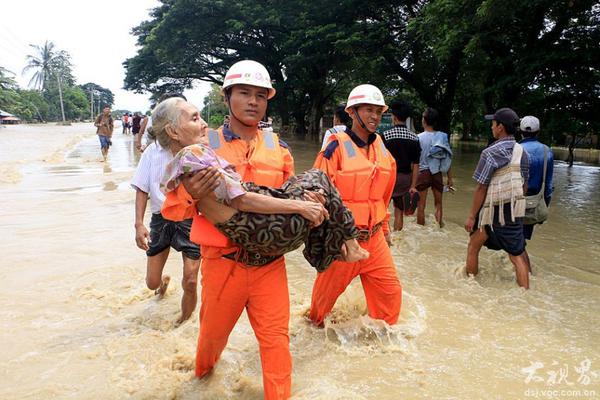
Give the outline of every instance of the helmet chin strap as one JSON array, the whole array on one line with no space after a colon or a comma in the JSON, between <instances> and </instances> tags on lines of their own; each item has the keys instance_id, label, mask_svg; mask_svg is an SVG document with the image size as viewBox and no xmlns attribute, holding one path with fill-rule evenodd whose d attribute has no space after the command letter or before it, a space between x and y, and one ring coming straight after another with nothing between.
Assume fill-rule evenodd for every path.
<instances>
[{"instance_id":1,"label":"helmet chin strap","mask_svg":"<svg viewBox=\"0 0 600 400\"><path fill-rule=\"evenodd\" d=\"M228 93L226 96L226 97L228 108L231 115L234 118L243 125L247 127L254 127L258 125L251 124L247 124L237 117L234 112L231 106L230 101L230 97Z\"/></svg>"},{"instance_id":2,"label":"helmet chin strap","mask_svg":"<svg viewBox=\"0 0 600 400\"><path fill-rule=\"evenodd\" d=\"M358 112L358 106L355 106L354 109L356 116L360 126L366 131L372 134L376 132L376 129L372 131L366 127L365 123L363 121Z\"/></svg>"}]
</instances>

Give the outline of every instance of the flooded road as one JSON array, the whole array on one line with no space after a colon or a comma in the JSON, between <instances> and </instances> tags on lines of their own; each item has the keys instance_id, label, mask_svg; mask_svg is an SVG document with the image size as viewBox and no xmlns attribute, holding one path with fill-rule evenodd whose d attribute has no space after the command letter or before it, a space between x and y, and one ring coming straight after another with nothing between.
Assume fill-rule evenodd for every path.
<instances>
[{"instance_id":1,"label":"flooded road","mask_svg":"<svg viewBox=\"0 0 600 400\"><path fill-rule=\"evenodd\" d=\"M409 217L404 230L394 235L393 253L404 290L401 320L394 328L363 316L366 308L359 282L353 282L332 311L338 324L327 323L325 329L317 329L304 321L315 273L297 250L287 256L291 306L290 337L294 365L292 390L295 399L443 399L600 398L600 193L600 167L578 164L569 169L560 161L555 166L555 189L549 222L537 227L528 249L535 271L529 292L518 288L507 255L482 249L479 276L475 279L462 276L468 236L462 228L475 186L471 176L479 154L457 151L453 165L457 193L445 196L445 229L434 227L431 204L427 207L427 226L421 228ZM192 376L198 325L197 316L175 328L182 288L172 283L165 299L158 301L145 286L145 254L134 245L134 192L128 185L139 156L134 150L131 137L115 133L107 164L102 162L98 142L90 123L64 127L49 125L0 128L0 229L3 234L0 278L4 286L0 294L0 399L124 399L262 399L262 381L257 344L245 313L234 330L221 360L210 378L199 381ZM298 172L311 167L318 145L290 140ZM172 252L165 270L178 282L181 276L180 254ZM544 394L558 389L552 398Z\"/></svg>"}]
</instances>

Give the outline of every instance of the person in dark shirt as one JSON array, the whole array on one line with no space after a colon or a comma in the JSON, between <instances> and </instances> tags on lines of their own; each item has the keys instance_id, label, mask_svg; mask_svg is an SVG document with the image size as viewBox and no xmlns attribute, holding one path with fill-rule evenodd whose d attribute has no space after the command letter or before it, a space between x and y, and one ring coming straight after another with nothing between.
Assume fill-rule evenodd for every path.
<instances>
[{"instance_id":1,"label":"person in dark shirt","mask_svg":"<svg viewBox=\"0 0 600 400\"><path fill-rule=\"evenodd\" d=\"M416 188L417 179L419 172L419 163L421 152L418 136L406 126L406 121L410 115L411 109L410 104L400 101L393 101L390 106L392 117L393 127L383 133L383 137L385 145L396 161L396 168L397 174L396 181L392 198L394 206L394 231L400 231L403 227L403 216L413 214L418 200L418 192Z\"/></svg>"}]
</instances>

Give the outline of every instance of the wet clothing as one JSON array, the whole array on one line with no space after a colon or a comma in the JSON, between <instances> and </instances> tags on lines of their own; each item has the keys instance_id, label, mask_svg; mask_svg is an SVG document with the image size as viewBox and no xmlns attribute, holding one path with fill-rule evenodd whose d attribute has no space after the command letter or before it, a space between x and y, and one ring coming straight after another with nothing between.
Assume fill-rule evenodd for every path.
<instances>
[{"instance_id":1,"label":"wet clothing","mask_svg":"<svg viewBox=\"0 0 600 400\"><path fill-rule=\"evenodd\" d=\"M189 240L192 219L180 221L172 221L165 219L160 213L152 214L150 225L150 236L149 249L145 252L148 257L154 256L171 247L177 251L183 253L188 259L197 260L200 258L199 246Z\"/></svg>"},{"instance_id":2,"label":"wet clothing","mask_svg":"<svg viewBox=\"0 0 600 400\"><path fill-rule=\"evenodd\" d=\"M512 255L516 256L522 254L525 249L525 242L524 238L522 218L516 218L513 222L512 217L511 203L507 203L500 206L497 205L493 206L493 217L492 224L483 226L488 236L484 245L490 249L495 250L503 250ZM513 158L513 151L516 143L514 137L510 136L495 141L494 143L482 151L479 162L474 173L473 178L477 183L488 186L492 180L495 172L509 164ZM520 162L520 167L521 177L525 180L528 175L528 165L527 154L523 151ZM474 227L474 231L480 227L480 211L476 217L476 221ZM499 223L502 218L504 224ZM483 201L486 204L487 199Z\"/></svg>"},{"instance_id":3,"label":"wet clothing","mask_svg":"<svg viewBox=\"0 0 600 400\"><path fill-rule=\"evenodd\" d=\"M94 124L97 128L97 135L106 137L110 139L112 135L114 127L114 123L112 117L109 115L104 117L104 114L100 114L95 120Z\"/></svg>"},{"instance_id":4,"label":"wet clothing","mask_svg":"<svg viewBox=\"0 0 600 400\"><path fill-rule=\"evenodd\" d=\"M352 263L348 263L340 261L334 261L326 271L317 275L313 288L309 318L317 325L321 325L326 317L331 311L338 298L355 277L360 276L367 304L368 314L371 318L384 320L391 325L397 322L401 307L402 299L402 289L391 254L382 230L380 230L367 241L359 242L362 248L369 251L370 255L368 259Z\"/></svg>"},{"instance_id":5,"label":"wet clothing","mask_svg":"<svg viewBox=\"0 0 600 400\"><path fill-rule=\"evenodd\" d=\"M406 192L407 194L411 188L412 178L412 173L406 173L398 172L396 175L396 180L392 196L394 207L404 211L404 207L402 199Z\"/></svg>"},{"instance_id":6,"label":"wet clothing","mask_svg":"<svg viewBox=\"0 0 600 400\"><path fill-rule=\"evenodd\" d=\"M102 135L98 135L99 141L102 149L107 149L110 147L111 143L110 139L107 137Z\"/></svg>"},{"instance_id":7,"label":"wet clothing","mask_svg":"<svg viewBox=\"0 0 600 400\"><path fill-rule=\"evenodd\" d=\"M499 207L495 205L494 219L493 224L484 226L488 238L484 244L489 250L503 250L512 255L517 256L521 254L525 251L525 240L523 228L522 218L516 218L515 222L510 221L510 204L504 204L503 210L506 221L504 225L500 224L499 219ZM480 213L478 213L473 230L473 232L480 228Z\"/></svg>"},{"instance_id":8,"label":"wet clothing","mask_svg":"<svg viewBox=\"0 0 600 400\"><path fill-rule=\"evenodd\" d=\"M400 312L402 295L402 289L391 254L384 235L389 232L389 212L385 215L380 215L376 207L369 207L366 212L369 223L365 226L358 223L360 245L370 253L369 258L352 263L335 260L327 270L318 274L313 287L310 313L309 318L318 325L322 324L325 317L329 314L338 298L356 276L360 276L367 302L369 316L384 320L390 324L396 323ZM318 154L314 166L326 172L340 191L345 204L353 210L352 205L364 203L365 191L369 191L368 200L374 204L382 203L387 208L391 198L395 181L395 160L385 149L382 139L376 134L369 135L366 142L350 130L345 133L333 135L327 147ZM354 164L370 164L373 171L378 174L377 187L364 188L364 190L351 190L347 187L343 188L345 195L340 188L340 184L346 186L350 181L335 178L342 176L352 177L348 173L354 169ZM382 174L383 170L378 169L379 162L390 167L389 175ZM356 179L355 186L364 184L364 179ZM373 193L380 193L380 199L373 198ZM386 157L385 163L377 159L377 157ZM354 215L356 221L365 220L364 216L358 218ZM376 146L383 146L382 150Z\"/></svg>"},{"instance_id":9,"label":"wet clothing","mask_svg":"<svg viewBox=\"0 0 600 400\"><path fill-rule=\"evenodd\" d=\"M351 213L343 204L338 192L324 173L317 169L312 169L287 180L280 190L256 185L250 182L240 185L243 191L242 195L247 191L284 199L304 200L305 190L321 192L326 200L325 207L329 213L329 219L316 227L311 227L309 221L298 214L260 214L238 211L228 221L214 225L229 239L247 252L232 252L227 258L243 260L246 264L254 266L263 266L284 254L305 245L303 253L308 262L319 271L325 270L334 259L339 258L344 241L358 237L358 233ZM191 217L196 211L193 201L185 201L186 194L180 193L185 190L182 186L177 188L177 192L169 192L162 211L165 216L175 220Z\"/></svg>"},{"instance_id":10,"label":"wet clothing","mask_svg":"<svg viewBox=\"0 0 600 400\"><path fill-rule=\"evenodd\" d=\"M280 258L262 268L252 268L225 258L203 259L201 266L201 303L199 315L200 320L195 367L196 377L202 377L209 373L217 362L226 345L230 334L244 309L257 338L260 351L265 400L290 398L292 362L289 347L288 327L289 323L289 301L288 284L284 259Z\"/></svg>"},{"instance_id":11,"label":"wet clothing","mask_svg":"<svg viewBox=\"0 0 600 400\"><path fill-rule=\"evenodd\" d=\"M237 321L245 308L259 344L263 376L264 399L286 399L290 397L292 364L289 346L289 297L284 257L280 257L261 268L254 268L240 262L223 257L239 250L237 246L218 247L203 245L201 266L202 280L200 326L196 356L195 376L201 377L210 372L218 360ZM294 174L293 159L287 147L280 144L277 134L273 137L277 142L265 141L261 131L257 131L257 137L249 141L244 140L228 129L222 128L209 144L219 155L235 166L236 172L241 175L243 181L268 186L279 186ZM278 185L274 185L273 175L264 172L273 170L267 167L268 162L275 166L281 180Z\"/></svg>"},{"instance_id":12,"label":"wet clothing","mask_svg":"<svg viewBox=\"0 0 600 400\"><path fill-rule=\"evenodd\" d=\"M434 190L441 192L443 192L443 188L444 186L443 181L443 177L441 171L433 175L429 169L425 169L420 171L417 179L417 183L416 187L418 191L422 191L426 190L431 187Z\"/></svg>"}]
</instances>

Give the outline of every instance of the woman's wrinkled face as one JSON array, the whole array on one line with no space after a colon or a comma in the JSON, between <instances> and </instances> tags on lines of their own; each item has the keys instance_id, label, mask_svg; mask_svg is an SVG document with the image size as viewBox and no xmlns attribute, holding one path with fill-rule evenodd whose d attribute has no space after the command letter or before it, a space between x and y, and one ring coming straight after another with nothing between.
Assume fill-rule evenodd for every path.
<instances>
[{"instance_id":1,"label":"woman's wrinkled face","mask_svg":"<svg viewBox=\"0 0 600 400\"><path fill-rule=\"evenodd\" d=\"M201 117L197 108L188 102L183 102L178 105L180 110L179 125L175 128L175 132L177 135L177 140L182 147L200 143L206 143L208 130L208 125Z\"/></svg>"},{"instance_id":2,"label":"woman's wrinkled face","mask_svg":"<svg viewBox=\"0 0 600 400\"><path fill-rule=\"evenodd\" d=\"M232 112L232 117L235 117L246 125L257 125L266 112L268 101L268 89L249 85L236 85L231 88L229 102L229 106Z\"/></svg>"}]
</instances>

